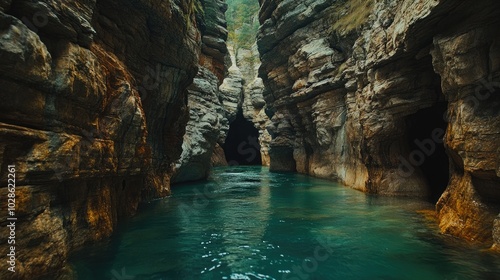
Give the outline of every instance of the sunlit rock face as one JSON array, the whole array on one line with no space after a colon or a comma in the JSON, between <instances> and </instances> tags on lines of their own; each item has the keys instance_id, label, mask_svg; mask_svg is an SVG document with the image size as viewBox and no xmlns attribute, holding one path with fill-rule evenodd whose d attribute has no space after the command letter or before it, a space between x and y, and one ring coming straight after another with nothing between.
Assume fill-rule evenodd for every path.
<instances>
[{"instance_id":1,"label":"sunlit rock face","mask_svg":"<svg viewBox=\"0 0 500 280\"><path fill-rule=\"evenodd\" d=\"M259 132L259 139L249 138L235 145L246 144L240 151L244 153L246 149L252 149L252 153L261 152L262 163L267 166L269 162L266 146L270 139L266 129L269 119L265 113L265 103L262 96L264 86L261 79L257 77L257 70L260 65L256 48L249 50L240 47L237 54L233 47L226 45L228 34L224 13L228 6L221 1L211 2L205 1L204 25L206 29L202 29L202 52L200 56L200 68L193 84L189 87L188 104L190 112L190 120L187 125L183 145L183 153L174 170L173 182L177 183L205 179L209 174L211 167L237 163L228 161L224 149L231 124L235 122L239 113L243 114L244 118L252 123Z\"/></svg>"},{"instance_id":2,"label":"sunlit rock face","mask_svg":"<svg viewBox=\"0 0 500 280\"><path fill-rule=\"evenodd\" d=\"M268 130L272 137L269 154L272 170L294 171L337 180L362 191L386 195L427 197L437 202L441 231L489 245L498 243L498 226L492 226L500 210L500 141L500 98L500 37L498 33L500 10L497 1L481 1L473 5L466 1L312 1L286 1L262 0L258 44L263 64L259 70L265 86L264 96L271 120Z\"/></svg>"},{"instance_id":3,"label":"sunlit rock face","mask_svg":"<svg viewBox=\"0 0 500 280\"><path fill-rule=\"evenodd\" d=\"M435 71L442 77L442 89L449 103L447 116L449 122L445 138L445 143L450 160L450 183L437 205L440 218L440 225L444 232L463 236L470 240L491 241L492 220L500 213L500 144L499 139L500 131L500 36L496 30L499 25L498 14L492 15L486 11L493 7L480 5L471 18L456 25L460 31L452 32L445 32L434 38L433 59ZM494 241L498 244L498 220L494 229ZM464 19L472 11L462 10ZM497 23L492 25L480 24L484 21Z\"/></svg>"},{"instance_id":4,"label":"sunlit rock face","mask_svg":"<svg viewBox=\"0 0 500 280\"><path fill-rule=\"evenodd\" d=\"M493 229L493 236L494 242L493 249L500 251L500 213L496 218L494 222Z\"/></svg>"},{"instance_id":5,"label":"sunlit rock face","mask_svg":"<svg viewBox=\"0 0 500 280\"><path fill-rule=\"evenodd\" d=\"M43 277L54 279L62 273L69 253L85 244L109 236L123 216L132 214L141 200L168 195L173 163L180 157L182 139L188 117L186 88L190 85L197 71L198 58L201 47L201 37L192 7L185 1L140 0L136 1L18 1L0 1L0 121L1 195L6 198L7 165L16 165L17 217L16 239L17 253L16 279L29 279ZM0 246L1 262L6 263L7 246ZM12 277L5 268L0 271L0 279ZM7 227L1 227L0 236L8 237ZM2 208L0 219L6 221L7 210Z\"/></svg>"}]
</instances>

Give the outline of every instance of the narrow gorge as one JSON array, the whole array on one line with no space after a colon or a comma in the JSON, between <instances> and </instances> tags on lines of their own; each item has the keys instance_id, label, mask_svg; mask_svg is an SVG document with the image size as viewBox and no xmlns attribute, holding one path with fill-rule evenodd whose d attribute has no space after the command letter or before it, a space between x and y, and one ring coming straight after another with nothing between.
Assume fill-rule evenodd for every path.
<instances>
[{"instance_id":1,"label":"narrow gorge","mask_svg":"<svg viewBox=\"0 0 500 280\"><path fill-rule=\"evenodd\" d=\"M262 244L271 231L268 227L293 220L310 221L297 227L315 229L328 215L320 211L339 205L343 217L348 217L352 205L354 221L366 214L373 228L389 226L390 214L380 210L375 216L351 203L373 199L382 205L432 205L425 223L436 227L443 239L460 240L452 246L474 248L474 254L488 254L493 268L479 269L484 280L500 272L500 69L500 2L492 0L467 1L463 0L193 0L0 0L0 224L1 279L87 279L71 260L87 249L112 239L140 213L152 205L168 204L153 219L168 218L167 230L143 238L180 231L203 235L205 224L199 229L179 218L167 216L179 209L193 216L216 212L213 223L238 233L246 229L234 224L247 220L257 226L248 233ZM316 269L305 278L290 269L298 260L283 261L289 269L270 269L262 274L241 271L258 265L231 267L232 274L215 274L221 265L188 274L157 269L155 275L121 277L113 271L101 279L219 279L291 279L348 279L350 274L327 274L346 263L332 265L332 256L325 263L325 271ZM192 185L205 190L202 196L208 206L186 202L185 193ZM180 250L191 247L177 240L166 247ZM341 230L324 227L316 231L335 236ZM322 189L327 182L343 184L343 188ZM235 259L254 256L230 249ZM287 254L282 251L273 258L263 257L270 264ZM175 263L176 255L160 255L168 263ZM304 245L310 249L301 260L316 252L314 244ZM239 198L233 213L223 207L233 207L232 196ZM216 195L206 189L223 191L226 185L230 192ZM249 246L225 236L240 247ZM306 190L295 191L295 186L307 186ZM307 206L317 212L307 215ZM318 193L309 193L316 185Z\"/></svg>"}]
</instances>

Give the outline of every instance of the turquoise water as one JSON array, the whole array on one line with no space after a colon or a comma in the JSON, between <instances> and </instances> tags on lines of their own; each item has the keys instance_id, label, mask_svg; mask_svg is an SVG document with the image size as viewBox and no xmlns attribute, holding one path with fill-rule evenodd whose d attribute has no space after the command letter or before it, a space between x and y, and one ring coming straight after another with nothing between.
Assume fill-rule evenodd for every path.
<instances>
[{"instance_id":1,"label":"turquoise water","mask_svg":"<svg viewBox=\"0 0 500 280\"><path fill-rule=\"evenodd\" d=\"M484 252L437 233L437 228L416 211L424 209L432 209L432 205L412 200L370 196L330 182L296 174L275 174L262 167L226 167L215 169L209 181L174 187L172 197L151 203L142 208L139 213L124 224L111 239L79 252L72 258L71 263L79 279L288 279L293 280L318 279L500 279L500 256Z\"/></svg>"}]
</instances>

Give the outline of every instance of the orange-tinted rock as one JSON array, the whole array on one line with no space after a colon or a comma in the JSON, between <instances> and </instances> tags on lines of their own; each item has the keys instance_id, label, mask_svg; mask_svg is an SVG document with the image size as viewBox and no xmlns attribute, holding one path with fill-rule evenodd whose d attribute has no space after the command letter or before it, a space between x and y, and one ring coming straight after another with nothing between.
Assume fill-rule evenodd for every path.
<instances>
[{"instance_id":1,"label":"orange-tinted rock","mask_svg":"<svg viewBox=\"0 0 500 280\"><path fill-rule=\"evenodd\" d=\"M7 190L7 165L16 165L17 202L16 213L17 218L16 243L18 250L16 279L47 278L54 279L62 272L69 254L83 245L110 236L120 219L135 212L141 200L169 195L172 165L181 154L181 145L187 118L187 89L196 73L201 39L195 20L186 1L32 1L11 1L0 1L0 119L1 196L5 197ZM0 233L2 243L6 244L7 228L2 226ZM5 268L1 270L0 278L9 280L12 276ZM7 212L3 202L0 218L5 226ZM8 246L2 246L0 259L4 264Z\"/></svg>"},{"instance_id":2,"label":"orange-tinted rock","mask_svg":"<svg viewBox=\"0 0 500 280\"><path fill-rule=\"evenodd\" d=\"M496 31L500 25L500 5L492 0L478 2L473 5L466 1L332 1L285 1L265 0L261 2L260 18L261 26L258 41L262 62L260 73L266 87L264 97L272 117L268 130L272 137L270 148L271 169L294 171L337 180L362 191L379 194L430 198L436 201L441 196L437 206L442 231L471 240L481 241L488 246L498 242L498 226L492 226L500 210L500 141L500 115L498 93L500 89L500 38Z\"/></svg>"}]
</instances>

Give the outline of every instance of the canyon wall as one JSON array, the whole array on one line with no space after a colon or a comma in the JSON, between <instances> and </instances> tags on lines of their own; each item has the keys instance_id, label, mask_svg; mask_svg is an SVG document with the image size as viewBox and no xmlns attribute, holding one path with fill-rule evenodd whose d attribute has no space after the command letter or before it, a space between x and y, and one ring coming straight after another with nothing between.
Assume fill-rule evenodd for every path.
<instances>
[{"instance_id":1,"label":"canyon wall","mask_svg":"<svg viewBox=\"0 0 500 280\"><path fill-rule=\"evenodd\" d=\"M201 23L196 0L127 0L45 1L7 0L0 2L0 117L1 198L5 198L0 213L0 243L7 244L7 170L9 165L15 165L16 187L16 279L53 279L64 272L67 256L76 249L110 235L120 219L135 212L139 201L169 195L173 165L182 153L181 145L188 116L187 103L187 89L197 72L198 58L201 48L201 37L198 28ZM1 263L0 279L10 279L15 274L7 274L6 261L8 245L0 247Z\"/></svg>"},{"instance_id":2,"label":"canyon wall","mask_svg":"<svg viewBox=\"0 0 500 280\"><path fill-rule=\"evenodd\" d=\"M225 165L224 153L221 146L225 140L229 126L230 109L225 106L223 100L231 97L219 91L219 88L227 74L229 55L226 43L228 32L224 13L227 9L227 4L220 0L207 0L202 2L204 7L204 23L202 27L202 50L200 56L199 69L193 83L188 89L188 97L189 117L184 138L181 157L175 166L175 171L171 182L176 183L200 180L207 178L212 165Z\"/></svg>"},{"instance_id":3,"label":"canyon wall","mask_svg":"<svg viewBox=\"0 0 500 280\"><path fill-rule=\"evenodd\" d=\"M262 163L263 166L270 166L269 145L271 141L271 137L266 127L270 124L270 120L266 113L267 106L263 97L264 87L263 81L258 75L258 70L261 65L256 43L250 49L240 48L236 57L236 62L241 70L244 83L243 90L242 113L245 119L251 121L258 130L259 134L259 138L258 140Z\"/></svg>"},{"instance_id":4,"label":"canyon wall","mask_svg":"<svg viewBox=\"0 0 500 280\"><path fill-rule=\"evenodd\" d=\"M225 5L223 0L108 0L62 1L0 0L0 121L0 197L7 198L7 166L16 165L17 280L36 277L51 279L66 273L66 260L70 253L86 244L108 237L122 218L134 213L140 201L169 195L171 182L205 179L211 166L225 163L223 147L229 127L240 111L259 130L262 162L276 171L294 171L340 181L356 189L371 193L431 198L436 201L442 232L500 247L500 69L500 8L494 0L476 1L473 6L465 0L417 1L303 0L261 0L258 48L262 61L257 78L256 49L244 49L234 54L231 69L226 41ZM1 243L7 244L7 204L0 203ZM2 245L0 252L4 268L8 247ZM2 268L0 279L13 277Z\"/></svg>"},{"instance_id":5,"label":"canyon wall","mask_svg":"<svg viewBox=\"0 0 500 280\"><path fill-rule=\"evenodd\" d=\"M271 121L268 130L272 137L269 151L272 171L294 171L336 180L361 191L385 195L425 197L436 201L441 231L490 246L499 242L500 180L500 37L497 31L500 26L500 3L492 0L483 0L472 3L462 0L443 0L439 1L417 0L344 1L322 0L286 1L262 0L259 18L261 25L258 37L258 46L262 62L259 72L266 87L264 95Z\"/></svg>"},{"instance_id":6,"label":"canyon wall","mask_svg":"<svg viewBox=\"0 0 500 280\"><path fill-rule=\"evenodd\" d=\"M190 112L190 119L187 125L183 145L183 151L180 159L176 164L172 183L179 183L200 180L207 178L212 167L221 165L248 164L247 159L252 159L254 154L260 150L263 165L269 165L269 159L267 146L271 139L266 127L269 123L269 119L265 113L265 102L262 94L264 86L258 75L258 69L260 65L259 54L255 44L250 48L243 47L232 41L226 43L228 32L224 13L227 9L227 5L221 1L211 8L205 8L205 23L206 29L202 29L202 51L200 57L200 67L194 82L189 88L188 105ZM236 130L246 133L245 127L237 127L247 120L258 130L258 139L251 136L236 141L237 151L244 159L241 163L233 159L226 160L227 156L224 150L227 146L229 130L231 126ZM245 158L245 151L249 155Z\"/></svg>"}]
</instances>

